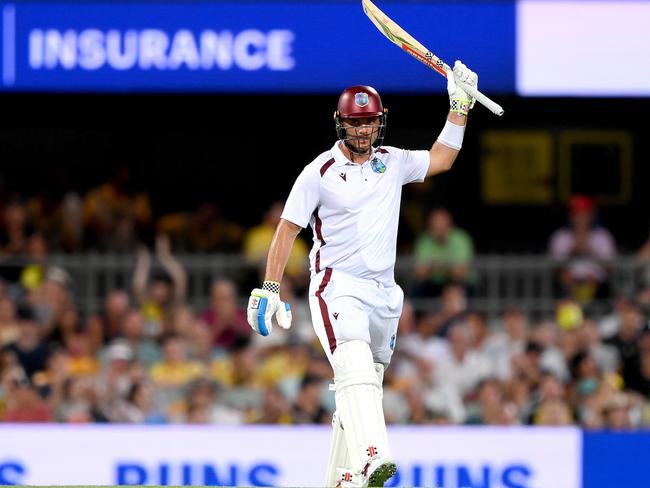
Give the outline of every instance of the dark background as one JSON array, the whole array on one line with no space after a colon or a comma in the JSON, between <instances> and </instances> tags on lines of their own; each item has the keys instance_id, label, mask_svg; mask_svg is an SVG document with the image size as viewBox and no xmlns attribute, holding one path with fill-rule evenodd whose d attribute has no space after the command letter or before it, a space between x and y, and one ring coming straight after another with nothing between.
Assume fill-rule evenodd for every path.
<instances>
[{"instance_id":1,"label":"dark background","mask_svg":"<svg viewBox=\"0 0 650 488\"><path fill-rule=\"evenodd\" d=\"M226 217L246 225L256 224L269 203L285 198L301 168L335 142L332 117L337 95L183 95L29 94L0 94L3 115L0 127L1 193L5 197L16 192L24 196L44 191L55 197L72 188L82 192L111 177L121 165L129 166L131 188L149 192L157 215L176 210L191 210L206 199L217 203ZM404 200L425 210L437 205L448 206L459 224L473 234L479 252L543 252L550 232L565 222L565 200L558 194L553 205L490 205L482 201L480 189L480 134L489 129L540 129L553 132L569 129L611 129L629 131L633 142L632 194L628 203L600 206L601 221L614 232L622 252L632 252L647 238L650 221L649 134L644 114L650 113L650 99L556 99L495 96L507 111L501 119L478 105L472 111L463 149L451 172L436 177L425 194L406 186ZM385 144L414 149L427 149L443 127L448 101L444 96L383 95L384 105L389 108L388 131ZM590 171L590 159L599 157L598 152L585 151L580 164L579 183L588 192L608 185L609 175L602 173L602 165ZM411 238L407 227L400 236L402 242Z\"/></svg>"}]
</instances>

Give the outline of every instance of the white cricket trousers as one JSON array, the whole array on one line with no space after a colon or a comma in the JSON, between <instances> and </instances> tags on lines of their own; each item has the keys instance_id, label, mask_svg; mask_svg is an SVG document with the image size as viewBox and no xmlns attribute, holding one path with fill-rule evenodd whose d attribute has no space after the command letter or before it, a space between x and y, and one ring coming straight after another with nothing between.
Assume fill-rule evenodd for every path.
<instances>
[{"instance_id":1,"label":"white cricket trousers","mask_svg":"<svg viewBox=\"0 0 650 488\"><path fill-rule=\"evenodd\" d=\"M314 329L330 362L337 346L352 340L361 340L369 344L374 362L388 365L395 348L398 322L401 315L404 296L402 289L397 285L387 287L373 280L362 279L330 268L326 268L311 278L309 293L309 302Z\"/></svg>"}]
</instances>

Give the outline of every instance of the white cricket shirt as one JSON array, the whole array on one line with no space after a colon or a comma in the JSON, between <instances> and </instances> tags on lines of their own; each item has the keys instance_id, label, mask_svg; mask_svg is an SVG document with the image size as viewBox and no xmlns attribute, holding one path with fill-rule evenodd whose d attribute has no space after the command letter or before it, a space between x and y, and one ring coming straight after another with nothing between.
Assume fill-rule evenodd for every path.
<instances>
[{"instance_id":1,"label":"white cricket shirt","mask_svg":"<svg viewBox=\"0 0 650 488\"><path fill-rule=\"evenodd\" d=\"M304 228L310 223L314 236L314 242L310 255L310 269L312 276L328 267L357 277L376 280L385 285L394 285L394 267L396 255L396 245L402 188L404 184L424 180L429 166L429 152L425 150L409 151L385 145L374 150L370 160L361 165L350 162L343 154L337 141L331 149L323 153L305 167L295 182L284 207L282 218Z\"/></svg>"}]
</instances>

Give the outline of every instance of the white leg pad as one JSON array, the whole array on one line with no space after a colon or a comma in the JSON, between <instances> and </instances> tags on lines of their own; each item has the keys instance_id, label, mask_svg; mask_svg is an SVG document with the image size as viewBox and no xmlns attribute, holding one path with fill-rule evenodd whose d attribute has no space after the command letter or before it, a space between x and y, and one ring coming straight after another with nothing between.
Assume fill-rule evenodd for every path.
<instances>
[{"instance_id":1,"label":"white leg pad","mask_svg":"<svg viewBox=\"0 0 650 488\"><path fill-rule=\"evenodd\" d=\"M390 458L382 402L382 388L369 346L363 341L349 341L338 346L332 355L332 363L336 388L336 396L337 411L342 421L350 459L350 466L354 473L364 474L372 457Z\"/></svg>"},{"instance_id":2,"label":"white leg pad","mask_svg":"<svg viewBox=\"0 0 650 488\"><path fill-rule=\"evenodd\" d=\"M350 467L350 463L344 431L338 412L335 412L332 419L333 433L329 459L326 483L325 487L335 487L340 481L351 481L345 475L345 471L351 471Z\"/></svg>"},{"instance_id":3,"label":"white leg pad","mask_svg":"<svg viewBox=\"0 0 650 488\"><path fill-rule=\"evenodd\" d=\"M375 370L378 380L380 388L380 395L381 415L382 425L384 425L384 428L382 432L384 435L384 444L388 447L387 429L385 427L385 420L383 408L383 384L384 374L385 368L383 364L379 363L374 363ZM390 453L387 448L387 455L390 456Z\"/></svg>"}]
</instances>

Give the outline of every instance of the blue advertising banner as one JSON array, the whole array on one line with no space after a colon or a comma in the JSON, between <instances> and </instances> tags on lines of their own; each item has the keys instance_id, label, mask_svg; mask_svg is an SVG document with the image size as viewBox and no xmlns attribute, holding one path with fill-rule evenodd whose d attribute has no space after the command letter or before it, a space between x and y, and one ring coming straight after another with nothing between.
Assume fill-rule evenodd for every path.
<instances>
[{"instance_id":1,"label":"blue advertising banner","mask_svg":"<svg viewBox=\"0 0 650 488\"><path fill-rule=\"evenodd\" d=\"M360 2L315 3L246 1L229 3L133 2L115 3L47 2L0 3L2 15L2 80L0 90L9 91L184 92L189 91L243 93L299 93L336 92L350 84L371 84L386 92L444 92L445 84L441 77L409 56L382 36L364 14ZM449 3L378 3L381 8L417 39L449 64L460 58L480 75L480 88L487 93L513 93L515 88L515 7L513 2L468 1Z\"/></svg>"},{"instance_id":2,"label":"blue advertising banner","mask_svg":"<svg viewBox=\"0 0 650 488\"><path fill-rule=\"evenodd\" d=\"M647 457L650 452L650 435L647 431L635 432L587 432L583 433L584 488L643 487L650 486L650 466L647 461Z\"/></svg>"}]
</instances>

